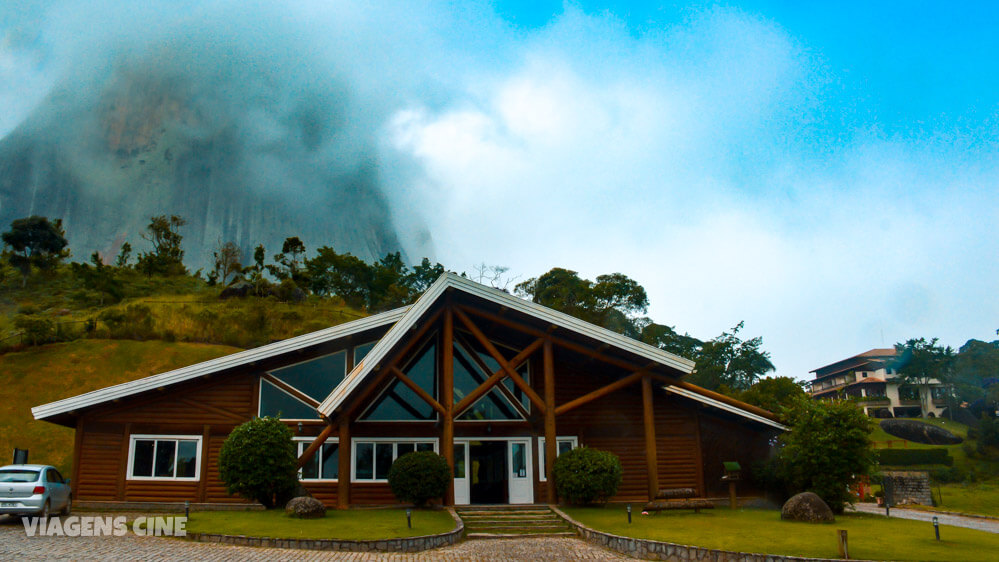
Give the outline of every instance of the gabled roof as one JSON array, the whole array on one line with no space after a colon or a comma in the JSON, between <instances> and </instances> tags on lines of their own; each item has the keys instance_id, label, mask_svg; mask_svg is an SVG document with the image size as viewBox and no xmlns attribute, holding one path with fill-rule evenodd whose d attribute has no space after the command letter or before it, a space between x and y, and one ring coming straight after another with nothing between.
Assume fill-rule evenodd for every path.
<instances>
[{"instance_id":1,"label":"gabled roof","mask_svg":"<svg viewBox=\"0 0 999 562\"><path fill-rule=\"evenodd\" d=\"M880 367L884 360L896 357L896 350L893 348L876 348L836 362L815 369L809 372L816 374L815 380L866 365L873 364Z\"/></svg>"},{"instance_id":2,"label":"gabled roof","mask_svg":"<svg viewBox=\"0 0 999 562\"><path fill-rule=\"evenodd\" d=\"M342 324L329 328L196 364L171 371L108 387L32 408L34 419L43 419L177 383L251 363L290 352L329 342L354 334L393 323L404 317L410 306L394 310Z\"/></svg>"},{"instance_id":3,"label":"gabled roof","mask_svg":"<svg viewBox=\"0 0 999 562\"><path fill-rule=\"evenodd\" d=\"M485 286L452 273L446 273L439 278L369 352L362 360L319 406L319 413L328 418L363 382L375 368L444 294L447 289L451 288L541 320L558 327L591 338L600 342L687 374L693 371L694 362L667 352L655 347L538 304L511 295L500 290Z\"/></svg>"},{"instance_id":4,"label":"gabled roof","mask_svg":"<svg viewBox=\"0 0 999 562\"><path fill-rule=\"evenodd\" d=\"M783 431L788 431L788 427L772 419L773 414L755 407L716 393L690 385L682 387L675 385L666 385L664 390L740 416L745 418ZM770 417L761 414L767 413Z\"/></svg>"}]
</instances>

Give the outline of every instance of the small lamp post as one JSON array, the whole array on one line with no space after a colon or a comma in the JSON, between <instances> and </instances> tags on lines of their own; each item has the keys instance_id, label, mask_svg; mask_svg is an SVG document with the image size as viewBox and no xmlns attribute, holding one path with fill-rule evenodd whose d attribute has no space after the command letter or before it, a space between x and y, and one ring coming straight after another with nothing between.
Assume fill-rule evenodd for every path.
<instances>
[{"instance_id":1,"label":"small lamp post","mask_svg":"<svg viewBox=\"0 0 999 562\"><path fill-rule=\"evenodd\" d=\"M936 540L940 541L939 521L937 516L932 517L932 521L934 528L936 539Z\"/></svg>"},{"instance_id":2,"label":"small lamp post","mask_svg":"<svg viewBox=\"0 0 999 562\"><path fill-rule=\"evenodd\" d=\"M184 505L185 503L185 518L189 518L190 504L190 500L185 500Z\"/></svg>"},{"instance_id":3,"label":"small lamp post","mask_svg":"<svg viewBox=\"0 0 999 562\"><path fill-rule=\"evenodd\" d=\"M741 479L741 467L739 463L735 461L725 461L723 462L725 473L721 480L729 483L730 509L734 510L737 509L737 505L736 482Z\"/></svg>"},{"instance_id":4,"label":"small lamp post","mask_svg":"<svg viewBox=\"0 0 999 562\"><path fill-rule=\"evenodd\" d=\"M628 523L631 524L632 522L632 508L631 504L627 504L626 508L628 520Z\"/></svg>"},{"instance_id":5,"label":"small lamp post","mask_svg":"<svg viewBox=\"0 0 999 562\"><path fill-rule=\"evenodd\" d=\"M297 423L297 429L299 434L301 434L303 430L303 424L301 421Z\"/></svg>"},{"instance_id":6,"label":"small lamp post","mask_svg":"<svg viewBox=\"0 0 999 562\"><path fill-rule=\"evenodd\" d=\"M407 527L411 529L412 527L411 519L412 511L410 508L406 508Z\"/></svg>"}]
</instances>

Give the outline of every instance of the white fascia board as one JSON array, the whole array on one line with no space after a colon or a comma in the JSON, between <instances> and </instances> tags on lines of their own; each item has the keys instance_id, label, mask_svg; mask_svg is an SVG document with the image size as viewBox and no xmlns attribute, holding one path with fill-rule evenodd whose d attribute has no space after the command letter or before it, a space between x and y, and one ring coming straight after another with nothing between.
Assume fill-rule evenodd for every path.
<instances>
[{"instance_id":1,"label":"white fascia board","mask_svg":"<svg viewBox=\"0 0 999 562\"><path fill-rule=\"evenodd\" d=\"M694 392L689 390L670 385L666 385L665 390L690 399L695 400L710 406L742 416L753 421L773 427L782 431L786 431L790 428L779 423L764 417L737 407Z\"/></svg>"},{"instance_id":2,"label":"white fascia board","mask_svg":"<svg viewBox=\"0 0 999 562\"><path fill-rule=\"evenodd\" d=\"M349 394L360 385L363 380L385 357L389 352L404 336L420 317L421 318L448 286L448 274L444 274L427 289L424 293L409 309L406 313L377 343L320 405L318 410L321 415L329 417L336 408L340 406Z\"/></svg>"},{"instance_id":3,"label":"white fascia board","mask_svg":"<svg viewBox=\"0 0 999 562\"><path fill-rule=\"evenodd\" d=\"M694 369L694 362L633 339L540 305L461 277L453 273L445 273L423 294L400 321L395 324L367 355L319 407L319 412L328 418L358 386L367 376L448 288L453 288L594 339L688 374Z\"/></svg>"},{"instance_id":4,"label":"white fascia board","mask_svg":"<svg viewBox=\"0 0 999 562\"><path fill-rule=\"evenodd\" d=\"M404 307L360 319L256 348L239 352L179 369L108 387L32 408L34 419L42 419L150 390L174 384L293 351L328 342L370 329L394 323L403 318L410 307Z\"/></svg>"}]
</instances>

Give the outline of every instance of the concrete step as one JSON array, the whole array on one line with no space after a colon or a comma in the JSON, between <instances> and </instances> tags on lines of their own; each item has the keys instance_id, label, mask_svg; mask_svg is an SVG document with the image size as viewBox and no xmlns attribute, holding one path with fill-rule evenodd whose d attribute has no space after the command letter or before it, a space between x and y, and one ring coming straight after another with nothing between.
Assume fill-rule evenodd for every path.
<instances>
[{"instance_id":1,"label":"concrete step","mask_svg":"<svg viewBox=\"0 0 999 562\"><path fill-rule=\"evenodd\" d=\"M555 524L553 525L543 525L524 527L526 526L512 525L471 526L466 526L466 530L471 532L478 531L484 531L493 532L497 531L516 532L554 531L564 531L569 529L566 525Z\"/></svg>"},{"instance_id":2,"label":"concrete step","mask_svg":"<svg viewBox=\"0 0 999 562\"><path fill-rule=\"evenodd\" d=\"M490 520L521 520L528 521L535 520L560 519L553 513L549 512L544 514L532 514L528 515L508 514L497 513L493 514L459 514L464 520L481 520L485 519Z\"/></svg>"},{"instance_id":3,"label":"concrete step","mask_svg":"<svg viewBox=\"0 0 999 562\"><path fill-rule=\"evenodd\" d=\"M573 537L577 535L573 532L540 532L538 533L518 533L514 534L506 533L470 533L466 534L466 538L471 539L491 539L514 538L532 538L555 537Z\"/></svg>"}]
</instances>

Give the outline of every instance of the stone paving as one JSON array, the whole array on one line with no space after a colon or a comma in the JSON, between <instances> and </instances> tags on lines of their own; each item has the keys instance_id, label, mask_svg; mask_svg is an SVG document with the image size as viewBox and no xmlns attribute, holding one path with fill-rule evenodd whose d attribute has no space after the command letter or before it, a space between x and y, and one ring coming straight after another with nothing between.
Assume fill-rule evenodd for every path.
<instances>
[{"instance_id":1,"label":"stone paving","mask_svg":"<svg viewBox=\"0 0 999 562\"><path fill-rule=\"evenodd\" d=\"M482 561L531 560L629 560L625 556L587 543L577 538L560 537L477 540L467 540L452 546L416 553L346 553L234 546L194 542L176 538L142 537L130 533L120 537L27 537L21 522L0 515L0 560L192 560L215 561L233 560L262 561L266 560L311 561L339 560L360 561L409 561L413 560L444 561L473 560Z\"/></svg>"},{"instance_id":2,"label":"stone paving","mask_svg":"<svg viewBox=\"0 0 999 562\"><path fill-rule=\"evenodd\" d=\"M925 521L930 522L935 515L941 525L948 525L969 528L994 533L999 533L999 520L958 515L937 513L919 510L894 507L890 508L890 517ZM853 506L856 511L881 515L885 515L885 508L870 504L858 503Z\"/></svg>"}]
</instances>

